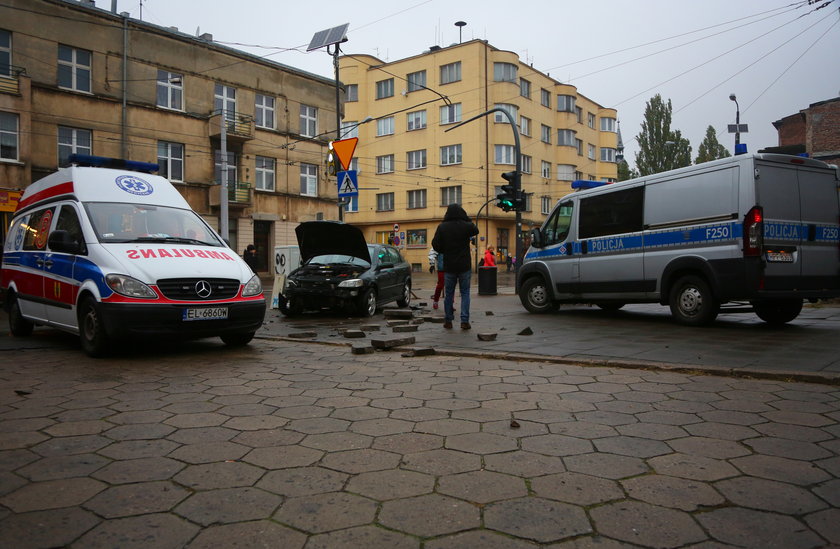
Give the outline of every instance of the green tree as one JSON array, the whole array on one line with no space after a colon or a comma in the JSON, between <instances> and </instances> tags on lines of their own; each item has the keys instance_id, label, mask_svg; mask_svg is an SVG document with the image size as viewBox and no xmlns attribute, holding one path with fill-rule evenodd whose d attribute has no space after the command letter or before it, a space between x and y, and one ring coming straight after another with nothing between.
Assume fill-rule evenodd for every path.
<instances>
[{"instance_id":1,"label":"green tree","mask_svg":"<svg viewBox=\"0 0 840 549\"><path fill-rule=\"evenodd\" d=\"M630 168L630 167L626 160L622 158L618 163L617 167L618 173L618 181L623 181L635 178L639 176L639 173L634 169Z\"/></svg>"},{"instance_id":2,"label":"green tree","mask_svg":"<svg viewBox=\"0 0 840 549\"><path fill-rule=\"evenodd\" d=\"M722 158L730 157L731 155L725 147L719 143L716 135L716 131L713 126L709 125L706 132L705 138L698 148L698 155L695 160L695 164L698 164Z\"/></svg>"},{"instance_id":3,"label":"green tree","mask_svg":"<svg viewBox=\"0 0 840 549\"><path fill-rule=\"evenodd\" d=\"M639 149L635 156L637 169L641 176L648 175L691 165L691 147L689 141L682 137L680 130L671 130L671 123L672 107L670 99L665 103L658 93L647 102L641 131L637 137Z\"/></svg>"}]
</instances>

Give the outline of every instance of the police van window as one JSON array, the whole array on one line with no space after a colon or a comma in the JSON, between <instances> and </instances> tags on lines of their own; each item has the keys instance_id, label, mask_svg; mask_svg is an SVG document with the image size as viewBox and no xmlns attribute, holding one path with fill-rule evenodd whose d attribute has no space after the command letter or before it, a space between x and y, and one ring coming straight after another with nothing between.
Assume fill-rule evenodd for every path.
<instances>
[{"instance_id":1,"label":"police van window","mask_svg":"<svg viewBox=\"0 0 840 549\"><path fill-rule=\"evenodd\" d=\"M63 205L60 211L55 230L63 230L68 232L71 239L82 244L84 239L80 222L76 211L71 205Z\"/></svg>"},{"instance_id":2,"label":"police van window","mask_svg":"<svg viewBox=\"0 0 840 549\"><path fill-rule=\"evenodd\" d=\"M549 245L563 242L568 236L573 210L573 202L566 202L559 205L554 211L550 219L546 224L544 232L545 244Z\"/></svg>"},{"instance_id":3,"label":"police van window","mask_svg":"<svg viewBox=\"0 0 840 549\"><path fill-rule=\"evenodd\" d=\"M47 239L54 212L53 207L41 210L32 213L26 226L26 233L24 238L23 247L24 250L44 250L46 247Z\"/></svg>"},{"instance_id":4,"label":"police van window","mask_svg":"<svg viewBox=\"0 0 840 549\"><path fill-rule=\"evenodd\" d=\"M585 198L580 201L580 211L579 232L582 239L615 234L631 233L641 231L643 227L643 209L644 187L640 186L629 189L607 193Z\"/></svg>"}]
</instances>

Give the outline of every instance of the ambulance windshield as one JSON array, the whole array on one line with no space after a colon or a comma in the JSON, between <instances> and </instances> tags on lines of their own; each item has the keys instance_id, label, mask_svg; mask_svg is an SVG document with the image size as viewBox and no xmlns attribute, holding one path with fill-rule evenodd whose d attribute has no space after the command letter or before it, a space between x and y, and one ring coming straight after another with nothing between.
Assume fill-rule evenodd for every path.
<instances>
[{"instance_id":1,"label":"ambulance windshield","mask_svg":"<svg viewBox=\"0 0 840 549\"><path fill-rule=\"evenodd\" d=\"M223 247L225 245L196 213L190 210L154 205L116 203L87 202L85 207L99 241L105 243L154 242L170 242Z\"/></svg>"}]
</instances>

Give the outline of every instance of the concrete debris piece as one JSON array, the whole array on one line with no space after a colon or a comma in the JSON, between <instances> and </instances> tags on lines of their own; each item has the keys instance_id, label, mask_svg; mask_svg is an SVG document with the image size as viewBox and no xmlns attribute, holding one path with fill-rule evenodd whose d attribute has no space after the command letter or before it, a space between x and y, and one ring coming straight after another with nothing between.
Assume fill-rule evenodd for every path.
<instances>
[{"instance_id":1,"label":"concrete debris piece","mask_svg":"<svg viewBox=\"0 0 840 549\"><path fill-rule=\"evenodd\" d=\"M372 354L376 351L373 346L362 344L354 344L352 347L352 354Z\"/></svg>"},{"instance_id":2,"label":"concrete debris piece","mask_svg":"<svg viewBox=\"0 0 840 549\"><path fill-rule=\"evenodd\" d=\"M410 324L415 325L420 325L424 323L425 322L424 318L416 318L412 320L411 319Z\"/></svg>"},{"instance_id":3,"label":"concrete debris piece","mask_svg":"<svg viewBox=\"0 0 840 549\"><path fill-rule=\"evenodd\" d=\"M384 309L383 314L386 319L411 319L413 316L413 312L409 309Z\"/></svg>"},{"instance_id":4,"label":"concrete debris piece","mask_svg":"<svg viewBox=\"0 0 840 549\"><path fill-rule=\"evenodd\" d=\"M485 311L485 315L488 316L494 316L494 312L492 311Z\"/></svg>"},{"instance_id":5,"label":"concrete debris piece","mask_svg":"<svg viewBox=\"0 0 840 549\"><path fill-rule=\"evenodd\" d=\"M366 333L361 330L356 330L348 329L343 332L343 336L346 338L362 338L366 337Z\"/></svg>"},{"instance_id":6,"label":"concrete debris piece","mask_svg":"<svg viewBox=\"0 0 840 549\"><path fill-rule=\"evenodd\" d=\"M298 338L300 339L317 337L317 332L311 331L307 331L303 332L297 332L289 333L287 337L294 338Z\"/></svg>"},{"instance_id":7,"label":"concrete debris piece","mask_svg":"<svg viewBox=\"0 0 840 549\"><path fill-rule=\"evenodd\" d=\"M517 334L520 335L533 335L534 332L533 331L530 327L526 327Z\"/></svg>"},{"instance_id":8,"label":"concrete debris piece","mask_svg":"<svg viewBox=\"0 0 840 549\"><path fill-rule=\"evenodd\" d=\"M445 322L445 318L443 317L432 316L428 317L424 317L424 320L431 323L443 324Z\"/></svg>"},{"instance_id":9,"label":"concrete debris piece","mask_svg":"<svg viewBox=\"0 0 840 549\"><path fill-rule=\"evenodd\" d=\"M418 326L411 324L395 326L392 329L393 333L397 333L416 332L418 331Z\"/></svg>"},{"instance_id":10,"label":"concrete debris piece","mask_svg":"<svg viewBox=\"0 0 840 549\"><path fill-rule=\"evenodd\" d=\"M390 349L396 347L414 344L415 342L415 337L411 336L406 336L404 337L395 337L371 338L371 345L377 349Z\"/></svg>"},{"instance_id":11,"label":"concrete debris piece","mask_svg":"<svg viewBox=\"0 0 840 549\"><path fill-rule=\"evenodd\" d=\"M379 331L382 327L378 324L363 324L358 328L361 330L366 332L375 331Z\"/></svg>"},{"instance_id":12,"label":"concrete debris piece","mask_svg":"<svg viewBox=\"0 0 840 549\"><path fill-rule=\"evenodd\" d=\"M401 326L409 324L410 320L399 319L401 320L387 320L385 324L389 327Z\"/></svg>"},{"instance_id":13,"label":"concrete debris piece","mask_svg":"<svg viewBox=\"0 0 840 549\"><path fill-rule=\"evenodd\" d=\"M413 355L416 356L428 356L435 355L437 351L433 348L418 348L413 350Z\"/></svg>"},{"instance_id":14,"label":"concrete debris piece","mask_svg":"<svg viewBox=\"0 0 840 549\"><path fill-rule=\"evenodd\" d=\"M477 333L477 338L481 341L492 341L496 340L497 334L498 333L488 333L484 332L486 333Z\"/></svg>"}]
</instances>

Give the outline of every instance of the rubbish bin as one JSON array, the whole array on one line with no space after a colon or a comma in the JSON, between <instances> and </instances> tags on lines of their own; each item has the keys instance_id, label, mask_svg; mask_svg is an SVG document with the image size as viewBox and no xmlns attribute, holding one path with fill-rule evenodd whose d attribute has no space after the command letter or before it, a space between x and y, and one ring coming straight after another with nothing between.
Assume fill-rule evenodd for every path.
<instances>
[{"instance_id":1,"label":"rubbish bin","mask_svg":"<svg viewBox=\"0 0 840 549\"><path fill-rule=\"evenodd\" d=\"M497 295L497 266L480 266L478 269L478 295Z\"/></svg>"}]
</instances>

